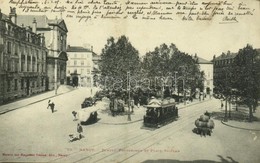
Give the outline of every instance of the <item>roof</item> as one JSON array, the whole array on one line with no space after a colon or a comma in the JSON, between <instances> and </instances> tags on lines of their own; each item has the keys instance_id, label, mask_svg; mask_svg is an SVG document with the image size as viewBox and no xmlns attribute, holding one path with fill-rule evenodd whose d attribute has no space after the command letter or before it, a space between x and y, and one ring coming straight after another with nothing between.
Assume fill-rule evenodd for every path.
<instances>
[{"instance_id":1,"label":"roof","mask_svg":"<svg viewBox=\"0 0 260 163\"><path fill-rule=\"evenodd\" d=\"M198 59L198 62L197 60L198 64L214 64L212 62L197 56L194 56L193 59L196 60Z\"/></svg>"},{"instance_id":2,"label":"roof","mask_svg":"<svg viewBox=\"0 0 260 163\"><path fill-rule=\"evenodd\" d=\"M93 52L91 50L80 46L68 46L67 48L67 52Z\"/></svg>"},{"instance_id":3,"label":"roof","mask_svg":"<svg viewBox=\"0 0 260 163\"><path fill-rule=\"evenodd\" d=\"M49 26L48 24L50 20L49 21L46 15L17 15L17 25L21 26L23 24L25 26L32 26L33 24L33 20L36 19L37 24L37 28L48 28Z\"/></svg>"},{"instance_id":4,"label":"roof","mask_svg":"<svg viewBox=\"0 0 260 163\"><path fill-rule=\"evenodd\" d=\"M2 20L9 19L9 18L10 17L5 14L0 12L2 15L2 19L1 17Z\"/></svg>"},{"instance_id":5,"label":"roof","mask_svg":"<svg viewBox=\"0 0 260 163\"><path fill-rule=\"evenodd\" d=\"M216 60L222 60L235 58L238 53L232 53L224 54L224 53L219 56L214 59Z\"/></svg>"},{"instance_id":6,"label":"roof","mask_svg":"<svg viewBox=\"0 0 260 163\"><path fill-rule=\"evenodd\" d=\"M33 24L33 20L35 19L37 24L37 28L49 28L50 25L56 25L63 29L67 32L68 31L65 23L63 24L61 23L65 21L62 19L48 19L46 15L17 15L17 25L21 26L23 24L25 26L32 26Z\"/></svg>"}]
</instances>

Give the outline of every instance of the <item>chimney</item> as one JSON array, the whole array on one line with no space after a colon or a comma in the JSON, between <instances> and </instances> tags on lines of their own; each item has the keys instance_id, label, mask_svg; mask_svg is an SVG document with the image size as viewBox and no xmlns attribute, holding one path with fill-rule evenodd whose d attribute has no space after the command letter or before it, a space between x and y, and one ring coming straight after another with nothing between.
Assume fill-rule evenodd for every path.
<instances>
[{"instance_id":1,"label":"chimney","mask_svg":"<svg viewBox=\"0 0 260 163\"><path fill-rule=\"evenodd\" d=\"M10 7L10 11L9 16L10 20L15 24L17 24L17 18L16 9L17 8L13 7L14 8Z\"/></svg>"},{"instance_id":2,"label":"chimney","mask_svg":"<svg viewBox=\"0 0 260 163\"><path fill-rule=\"evenodd\" d=\"M35 33L36 33L37 27L37 23L35 18L33 19L32 32Z\"/></svg>"},{"instance_id":3,"label":"chimney","mask_svg":"<svg viewBox=\"0 0 260 163\"><path fill-rule=\"evenodd\" d=\"M93 46L91 46L91 52L93 52Z\"/></svg>"}]
</instances>

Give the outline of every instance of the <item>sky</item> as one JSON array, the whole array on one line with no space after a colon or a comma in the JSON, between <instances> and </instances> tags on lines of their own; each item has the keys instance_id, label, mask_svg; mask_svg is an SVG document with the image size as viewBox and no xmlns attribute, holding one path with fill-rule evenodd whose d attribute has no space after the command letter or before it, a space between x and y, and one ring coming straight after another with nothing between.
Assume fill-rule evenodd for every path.
<instances>
[{"instance_id":1,"label":"sky","mask_svg":"<svg viewBox=\"0 0 260 163\"><path fill-rule=\"evenodd\" d=\"M214 55L218 56L223 52L232 51L230 52L235 52L244 47L249 43L255 48L260 48L260 1L252 0L247 2L255 9L253 16L239 18L239 23L221 24L217 21L199 22L198 21L192 22L187 22L178 20L174 21L160 21L123 19L115 20L99 20L91 21L87 23L83 22L79 23L76 19L69 19L63 16L69 32L67 40L68 44L75 46L81 46L84 44L91 44L95 53L100 54L108 38L112 36L116 38L122 35L126 35L131 43L139 52L142 57L147 51L153 51L155 47L165 43L167 44L174 43L179 50L193 55L196 53L198 56L208 60L212 59ZM9 10L8 0L0 0L0 7L3 13L8 14ZM49 18L60 17L60 13L56 15L52 14L46 14ZM17 13L25 15L18 8Z\"/></svg>"}]
</instances>

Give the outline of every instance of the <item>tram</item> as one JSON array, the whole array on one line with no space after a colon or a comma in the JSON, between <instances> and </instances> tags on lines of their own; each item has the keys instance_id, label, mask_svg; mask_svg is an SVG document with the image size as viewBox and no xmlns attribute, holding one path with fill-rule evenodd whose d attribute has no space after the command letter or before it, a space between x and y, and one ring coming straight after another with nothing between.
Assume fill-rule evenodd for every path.
<instances>
[{"instance_id":1,"label":"tram","mask_svg":"<svg viewBox=\"0 0 260 163\"><path fill-rule=\"evenodd\" d=\"M144 115L143 121L144 127L158 128L172 122L177 118L178 118L178 108L176 107L176 103L174 99L169 99L159 100L152 97L152 98L148 104L148 105L144 106L146 107L146 115Z\"/></svg>"}]
</instances>

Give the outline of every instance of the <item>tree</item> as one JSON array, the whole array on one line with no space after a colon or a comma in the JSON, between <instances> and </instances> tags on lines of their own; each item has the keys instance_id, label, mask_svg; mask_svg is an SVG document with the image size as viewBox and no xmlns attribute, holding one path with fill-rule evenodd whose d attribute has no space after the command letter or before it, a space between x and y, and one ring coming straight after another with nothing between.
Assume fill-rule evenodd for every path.
<instances>
[{"instance_id":1,"label":"tree","mask_svg":"<svg viewBox=\"0 0 260 163\"><path fill-rule=\"evenodd\" d=\"M233 65L233 71L232 73L236 75L232 77L234 78L233 87L238 91L237 95L241 97L240 98L249 108L249 121L252 121L253 115L253 110L255 110L258 101L260 97L260 73L259 75L260 63L259 54L256 49L252 49L254 48L250 45L248 45L242 49L239 50L238 54L235 59Z\"/></svg>"},{"instance_id":2,"label":"tree","mask_svg":"<svg viewBox=\"0 0 260 163\"><path fill-rule=\"evenodd\" d=\"M116 42L115 43L115 38L111 37L107 40L107 44L105 46L102 50L101 57L101 61L100 66L101 74L103 77L109 77L111 85L112 85L116 82L120 83L121 82L126 88L126 80L127 72L130 71L130 74L135 74L139 72L140 70L140 63L139 52L133 47L131 43L126 36L120 36Z\"/></svg>"},{"instance_id":3,"label":"tree","mask_svg":"<svg viewBox=\"0 0 260 163\"><path fill-rule=\"evenodd\" d=\"M142 66L143 71L145 71L146 77L153 79L156 77L165 77L170 76L175 77L175 72L178 72L177 76L179 79L178 83L179 90L190 89L192 93L196 90L194 89L202 85L203 83L203 76L201 76L201 73L198 65L191 55L188 54L180 51L178 49L174 44L170 44L170 46L166 45L167 44L163 44L158 47L155 48L154 51L146 53L146 54L143 59ZM183 89L182 86L186 86ZM178 77L183 77L181 78Z\"/></svg>"}]
</instances>

